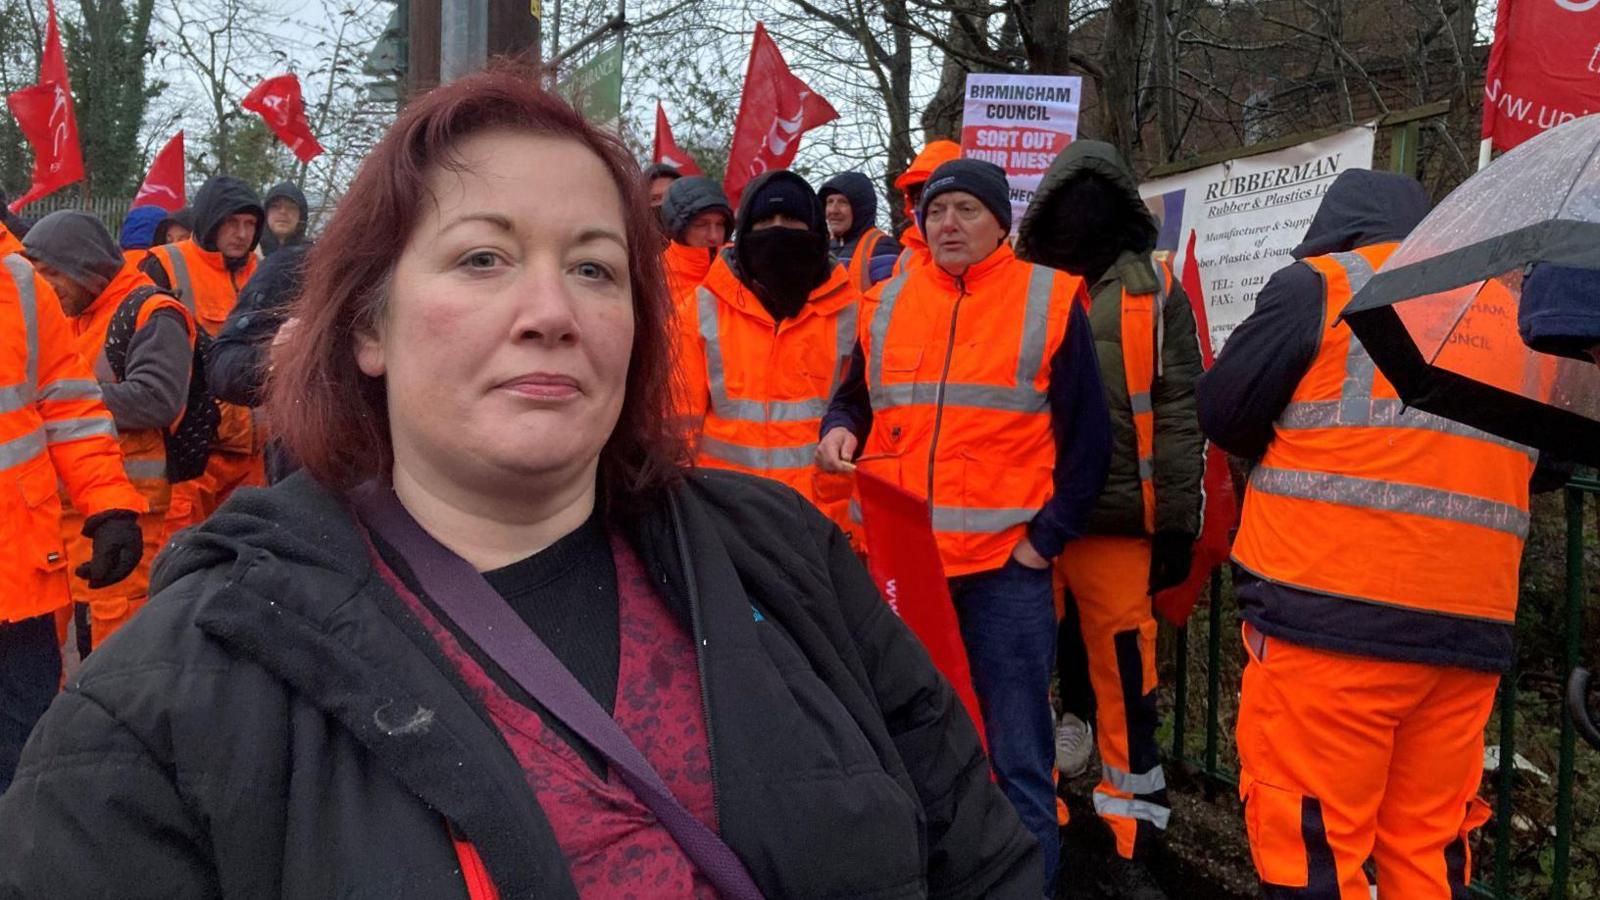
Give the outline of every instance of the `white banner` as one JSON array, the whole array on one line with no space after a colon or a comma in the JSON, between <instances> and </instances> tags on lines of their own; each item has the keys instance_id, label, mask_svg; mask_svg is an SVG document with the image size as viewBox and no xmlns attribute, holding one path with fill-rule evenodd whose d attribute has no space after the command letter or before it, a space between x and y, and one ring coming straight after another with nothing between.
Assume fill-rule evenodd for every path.
<instances>
[{"instance_id":1,"label":"white banner","mask_svg":"<svg viewBox=\"0 0 1600 900\"><path fill-rule=\"evenodd\" d=\"M1057 155L1075 138L1081 101L1082 78L1075 76L1035 76L968 74L966 85L961 145L963 157L986 160L1007 170L1014 228L1019 222L1042 178Z\"/></svg>"},{"instance_id":2,"label":"white banner","mask_svg":"<svg viewBox=\"0 0 1600 900\"><path fill-rule=\"evenodd\" d=\"M1213 348L1219 353L1233 329L1253 311L1256 295L1275 271L1293 262L1290 253L1301 241L1332 180L1342 171L1372 167L1375 128L1363 126L1283 150L1239 159L1146 183L1139 190L1162 225L1158 247L1174 253L1174 271L1182 273L1191 232L1196 236L1195 254L1202 278Z\"/></svg>"}]
</instances>

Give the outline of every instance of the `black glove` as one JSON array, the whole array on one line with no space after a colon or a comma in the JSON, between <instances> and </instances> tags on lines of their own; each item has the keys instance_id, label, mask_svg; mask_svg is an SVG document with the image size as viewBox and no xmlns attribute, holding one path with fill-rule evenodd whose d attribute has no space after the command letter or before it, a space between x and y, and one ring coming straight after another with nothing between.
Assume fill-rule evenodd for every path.
<instances>
[{"instance_id":1,"label":"black glove","mask_svg":"<svg viewBox=\"0 0 1600 900\"><path fill-rule=\"evenodd\" d=\"M75 571L77 576L86 580L91 588L101 588L120 582L131 574L138 565L144 549L142 532L138 523L138 515L135 511L116 509L100 513L87 519L81 533L93 541L92 561L79 565Z\"/></svg>"},{"instance_id":2,"label":"black glove","mask_svg":"<svg viewBox=\"0 0 1600 900\"><path fill-rule=\"evenodd\" d=\"M1195 536L1186 533L1173 531L1161 531L1153 535L1148 589L1150 596L1183 583L1188 577L1192 567Z\"/></svg>"}]
</instances>

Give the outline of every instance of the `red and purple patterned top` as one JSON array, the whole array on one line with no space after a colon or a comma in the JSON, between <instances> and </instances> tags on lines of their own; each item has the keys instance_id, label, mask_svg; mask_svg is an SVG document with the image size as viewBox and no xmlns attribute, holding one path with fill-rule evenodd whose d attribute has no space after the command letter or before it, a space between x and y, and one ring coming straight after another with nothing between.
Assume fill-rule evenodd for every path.
<instances>
[{"instance_id":1,"label":"red and purple patterned top","mask_svg":"<svg viewBox=\"0 0 1600 900\"><path fill-rule=\"evenodd\" d=\"M537 712L511 698L473 658L431 610L376 554L376 567L427 630L484 708L526 773L528 783L550 823L581 898L717 898L716 891L641 800L614 774L602 781L568 744L544 726ZM626 541L611 538L619 598L620 653L614 718L686 809L715 832L717 827L714 794L696 657L692 638L675 618Z\"/></svg>"}]
</instances>

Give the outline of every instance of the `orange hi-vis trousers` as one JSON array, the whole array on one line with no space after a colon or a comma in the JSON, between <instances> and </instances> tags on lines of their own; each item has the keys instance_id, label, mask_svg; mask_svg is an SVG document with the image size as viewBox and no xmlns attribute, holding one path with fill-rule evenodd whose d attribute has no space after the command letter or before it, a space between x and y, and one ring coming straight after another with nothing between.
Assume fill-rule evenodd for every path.
<instances>
[{"instance_id":1,"label":"orange hi-vis trousers","mask_svg":"<svg viewBox=\"0 0 1600 900\"><path fill-rule=\"evenodd\" d=\"M78 566L91 560L93 555L93 541L81 534L84 518L72 510L64 510L62 518L63 539L66 548L72 597L75 602L87 604L89 615L91 648L97 648L114 632L133 617L147 601L152 563L163 545L165 508L140 515L137 520L143 536L143 554L133 572L121 582L100 589L91 589L86 581L74 573ZM58 632L64 641L66 620L72 615L70 606L58 612Z\"/></svg>"},{"instance_id":2,"label":"orange hi-vis trousers","mask_svg":"<svg viewBox=\"0 0 1600 900\"><path fill-rule=\"evenodd\" d=\"M1058 572L1077 611L1096 707L1096 741L1102 766L1102 778L1094 793L1094 808L1113 833L1119 855L1131 859L1144 853L1167 827L1170 813L1156 739L1156 624L1148 585L1151 551L1149 539L1133 537L1089 536L1068 543L1057 560Z\"/></svg>"},{"instance_id":3,"label":"orange hi-vis trousers","mask_svg":"<svg viewBox=\"0 0 1600 900\"><path fill-rule=\"evenodd\" d=\"M180 530L202 524L237 488L262 486L266 484L264 457L259 451L248 455L213 451L204 473L197 478L173 485L171 503L166 515L164 540L168 540Z\"/></svg>"},{"instance_id":4,"label":"orange hi-vis trousers","mask_svg":"<svg viewBox=\"0 0 1600 900\"><path fill-rule=\"evenodd\" d=\"M1268 897L1370 900L1371 890L1363 865L1370 856L1376 865L1378 897L1384 900L1447 900L1464 896L1471 869L1469 834L1489 819L1489 806L1476 796L1482 772L1485 730L1499 680L1497 675L1465 669L1376 659L1319 650L1264 636L1248 625L1243 628L1248 652L1237 729L1246 824L1255 864Z\"/></svg>"}]
</instances>

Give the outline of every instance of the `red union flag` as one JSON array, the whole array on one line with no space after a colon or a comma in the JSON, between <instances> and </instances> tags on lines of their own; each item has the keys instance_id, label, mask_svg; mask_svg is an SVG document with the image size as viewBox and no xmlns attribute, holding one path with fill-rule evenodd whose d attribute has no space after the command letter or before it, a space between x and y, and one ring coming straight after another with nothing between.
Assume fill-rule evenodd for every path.
<instances>
[{"instance_id":1,"label":"red union flag","mask_svg":"<svg viewBox=\"0 0 1600 900\"><path fill-rule=\"evenodd\" d=\"M693 159L677 145L663 107L658 100L656 115L656 122L652 162L658 164L663 163L674 166L685 176L701 175L702 171Z\"/></svg>"},{"instance_id":2,"label":"red union flag","mask_svg":"<svg viewBox=\"0 0 1600 900\"><path fill-rule=\"evenodd\" d=\"M47 28L38 84L15 92L7 97L7 103L25 138L34 149L35 157L30 189L9 206L14 213L28 204L84 177L84 172L73 100L58 30L54 2L47 3Z\"/></svg>"},{"instance_id":3,"label":"red union flag","mask_svg":"<svg viewBox=\"0 0 1600 900\"><path fill-rule=\"evenodd\" d=\"M302 162L309 162L325 151L312 132L305 113L300 84L296 75L287 74L266 79L247 95L241 104L242 108L258 113L273 132Z\"/></svg>"},{"instance_id":4,"label":"red union flag","mask_svg":"<svg viewBox=\"0 0 1600 900\"><path fill-rule=\"evenodd\" d=\"M1494 147L1504 152L1550 128L1600 109L1600 0L1500 0L1493 44L1485 80L1483 137L1492 140Z\"/></svg>"},{"instance_id":5,"label":"red union flag","mask_svg":"<svg viewBox=\"0 0 1600 900\"><path fill-rule=\"evenodd\" d=\"M724 190L734 207L738 207L743 188L751 180L766 171L785 168L792 162L798 149L800 136L806 131L838 118L838 114L829 103L790 71L762 22L757 22L724 183Z\"/></svg>"},{"instance_id":6,"label":"red union flag","mask_svg":"<svg viewBox=\"0 0 1600 900\"><path fill-rule=\"evenodd\" d=\"M945 577L926 501L902 488L857 469L856 482L868 552L868 569L886 601L924 645L938 671L949 681L983 740L984 728L955 609Z\"/></svg>"},{"instance_id":7,"label":"red union flag","mask_svg":"<svg viewBox=\"0 0 1600 900\"><path fill-rule=\"evenodd\" d=\"M184 132L179 131L163 148L157 155L148 173L133 199L131 206L152 205L174 213L186 204L184 145Z\"/></svg>"},{"instance_id":8,"label":"red union flag","mask_svg":"<svg viewBox=\"0 0 1600 900\"><path fill-rule=\"evenodd\" d=\"M1227 560L1231 546L1231 531L1237 523L1238 509L1225 453L1219 447L1208 443L1203 478L1204 511L1200 534L1197 540L1190 576L1183 584L1158 593L1154 598L1155 609L1164 619L1180 627L1187 621L1213 571ZM1200 273L1195 255L1197 234L1190 232L1181 281L1195 315L1204 368L1209 369L1214 360Z\"/></svg>"}]
</instances>

